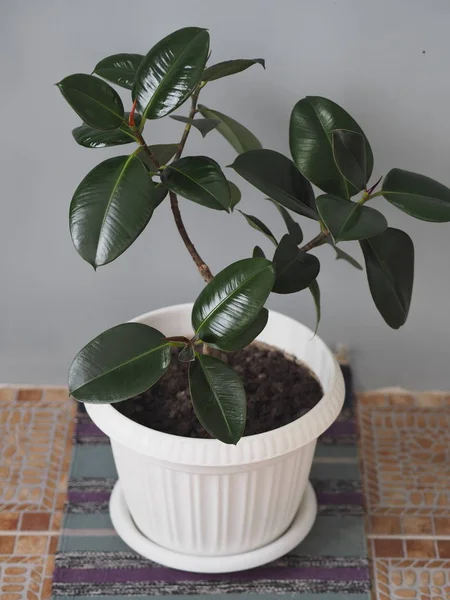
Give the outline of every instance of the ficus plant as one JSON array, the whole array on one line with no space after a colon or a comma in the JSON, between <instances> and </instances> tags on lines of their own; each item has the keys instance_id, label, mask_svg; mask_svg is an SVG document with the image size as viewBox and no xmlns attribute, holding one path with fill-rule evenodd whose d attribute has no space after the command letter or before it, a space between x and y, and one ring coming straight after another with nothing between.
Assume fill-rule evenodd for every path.
<instances>
[{"instance_id":1,"label":"ficus plant","mask_svg":"<svg viewBox=\"0 0 450 600\"><path fill-rule=\"evenodd\" d=\"M69 369L69 390L78 401L109 404L131 398L153 386L167 370L172 356L171 347L179 347L178 360L189 362L189 389L196 415L206 430L224 443L237 443L244 432L246 417L246 399L242 380L219 354L244 348L260 334L269 319L265 303L270 293L289 294L309 289L316 306L317 323L320 317L319 260L311 251L322 245L332 246L338 259L343 259L359 270L362 266L338 246L341 241L357 241L362 249L370 292L379 312L389 326L397 330L407 319L413 286L414 246L408 234L389 225L375 202L381 196L402 211L418 219L436 222L450 221L450 189L426 176L394 168L382 179L370 184L374 160L369 142L359 125L345 110L327 98L312 96L303 98L293 107L289 128L289 142L292 159L264 147L248 129L229 116L198 102L203 87L257 65L265 66L263 58L230 60L209 66L210 42L208 30L188 26L165 37L144 56L137 54L118 54L106 57L95 66L92 74L72 74L57 84L64 98L84 122L72 132L77 143L88 148L134 145L134 150L103 161L89 172L76 189L70 205L70 230L75 249L95 269L118 258L140 235L161 203L169 203L178 232L206 284L192 307L193 338L165 337L164 333L141 323L123 323L102 333L80 350ZM279 211L287 231L279 241L258 217L242 212L250 226L260 231L275 247L269 259L258 245L250 256L228 265L215 276L199 254L185 228L180 211L178 198L231 215L242 196L213 157L183 155L188 137L194 128L203 136L216 129L238 152L231 168L261 192ZM169 116L184 125L179 142L155 145L143 137L146 122ZM314 238L304 244L302 228L290 213L315 221L319 230ZM132 92L127 113L121 97L111 83ZM187 117L172 113L190 99L190 107ZM315 197L312 185L324 192Z\"/></svg>"}]
</instances>

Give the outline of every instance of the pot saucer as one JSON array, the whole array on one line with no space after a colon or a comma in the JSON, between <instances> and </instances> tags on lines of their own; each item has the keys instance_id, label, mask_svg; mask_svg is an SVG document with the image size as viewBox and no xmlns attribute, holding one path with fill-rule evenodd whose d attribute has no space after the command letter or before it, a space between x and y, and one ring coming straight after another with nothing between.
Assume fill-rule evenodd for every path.
<instances>
[{"instance_id":1,"label":"pot saucer","mask_svg":"<svg viewBox=\"0 0 450 600\"><path fill-rule=\"evenodd\" d=\"M110 501L110 514L113 525L117 533L128 546L146 558L168 567L186 571L202 573L224 573L245 570L266 564L286 554L298 545L308 534L315 520L317 512L317 501L312 485L308 482L303 499L292 523L286 532L274 541L267 545L244 553L224 556L197 556L180 553L160 546L144 536L136 526L130 514L121 487L118 480L113 490Z\"/></svg>"}]
</instances>

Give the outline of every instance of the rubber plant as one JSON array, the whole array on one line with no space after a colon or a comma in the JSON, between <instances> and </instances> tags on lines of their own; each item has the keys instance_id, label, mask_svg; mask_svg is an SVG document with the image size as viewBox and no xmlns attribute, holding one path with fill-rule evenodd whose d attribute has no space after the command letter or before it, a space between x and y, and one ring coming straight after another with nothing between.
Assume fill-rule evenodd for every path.
<instances>
[{"instance_id":1,"label":"rubber plant","mask_svg":"<svg viewBox=\"0 0 450 600\"><path fill-rule=\"evenodd\" d=\"M82 258L96 269L118 258L140 235L161 203L169 203L179 233L206 285L192 307L193 338L169 337L145 324L125 323L104 331L79 351L69 370L69 389L73 397L82 402L112 403L131 398L153 386L169 367L172 347L180 347L179 360L189 361L189 384L192 403L202 425L213 436L226 443L237 443L244 432L246 417L246 397L240 376L216 354L245 348L266 327L268 312L264 305L270 293L287 294L310 290L320 319L319 260L311 251L325 243L335 250L337 259L344 259L359 270L362 266L338 246L341 241L357 241L362 249L370 292L379 312L389 326L397 330L407 319L413 286L414 246L408 234L389 225L380 210L372 207L381 196L402 211L418 219L436 222L450 221L450 189L425 176L400 169L391 169L382 182L370 183L374 164L371 147L362 129L345 110L327 98L307 96L295 104L290 118L289 139L292 159L264 147L248 129L224 113L199 103L201 90L215 81L264 63L262 58L230 60L209 66L210 41L207 29L188 26L165 37L144 56L137 54L116 54L102 59L90 74L72 74L57 84L63 96L84 122L72 132L77 143L87 148L135 145L133 150L103 161L90 171L75 190L70 207L70 231L75 248ZM195 247L182 221L178 197L230 215L241 199L240 191L212 157L182 155L193 127L204 136L216 129L238 152L231 168L256 188L277 207L286 226L286 234L278 241L260 218L241 212L250 225L265 235L276 248L269 259L258 245L250 256L225 267L215 277ZM146 122L168 116L184 124L180 142L154 145L143 136ZM317 222L318 234L305 244L300 224L293 219L291 213ZM130 90L129 113L125 111L120 95L110 84ZM190 99L188 116L172 114ZM312 184L324 192L315 197Z\"/></svg>"}]
</instances>

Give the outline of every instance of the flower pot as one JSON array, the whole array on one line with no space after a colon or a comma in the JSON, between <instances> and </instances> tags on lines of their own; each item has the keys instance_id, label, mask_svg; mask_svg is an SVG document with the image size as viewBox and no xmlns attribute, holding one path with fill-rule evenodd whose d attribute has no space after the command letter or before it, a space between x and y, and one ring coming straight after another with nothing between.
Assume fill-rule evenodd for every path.
<instances>
[{"instance_id":1,"label":"flower pot","mask_svg":"<svg viewBox=\"0 0 450 600\"><path fill-rule=\"evenodd\" d=\"M178 554L197 557L223 557L243 555L268 546L288 530L297 513L306 489L317 438L338 416L344 400L344 384L340 368L328 347L306 327L289 317L270 311L268 324L258 339L295 356L309 366L320 380L324 393L317 405L302 417L282 427L263 433L242 438L236 446L224 444L216 440L186 438L154 431L132 421L107 404L86 404L88 413L100 429L110 437L122 492L129 512L140 533L158 547ZM139 316L135 321L153 326L168 335L192 335L190 303L161 309ZM178 562L174 566L189 569Z\"/></svg>"}]
</instances>

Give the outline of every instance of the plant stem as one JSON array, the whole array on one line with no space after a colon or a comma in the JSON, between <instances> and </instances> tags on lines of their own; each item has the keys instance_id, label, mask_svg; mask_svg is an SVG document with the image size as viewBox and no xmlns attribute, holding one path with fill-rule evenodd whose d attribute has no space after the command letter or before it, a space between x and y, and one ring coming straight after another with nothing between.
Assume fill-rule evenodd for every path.
<instances>
[{"instance_id":1,"label":"plant stem","mask_svg":"<svg viewBox=\"0 0 450 600\"><path fill-rule=\"evenodd\" d=\"M371 200L372 199L376 197L382 196L383 195L383 191L379 191L373 194L368 195L368 196L365 201Z\"/></svg>"},{"instance_id":2,"label":"plant stem","mask_svg":"<svg viewBox=\"0 0 450 600\"><path fill-rule=\"evenodd\" d=\"M322 231L309 242L300 248L301 251L306 252L325 243L327 236L328 238L329 232L327 231Z\"/></svg>"},{"instance_id":3,"label":"plant stem","mask_svg":"<svg viewBox=\"0 0 450 600\"><path fill-rule=\"evenodd\" d=\"M158 170L161 166L155 156L151 151L147 145L143 137L141 132L137 131L135 133L140 145L144 151L153 163Z\"/></svg>"}]
</instances>

